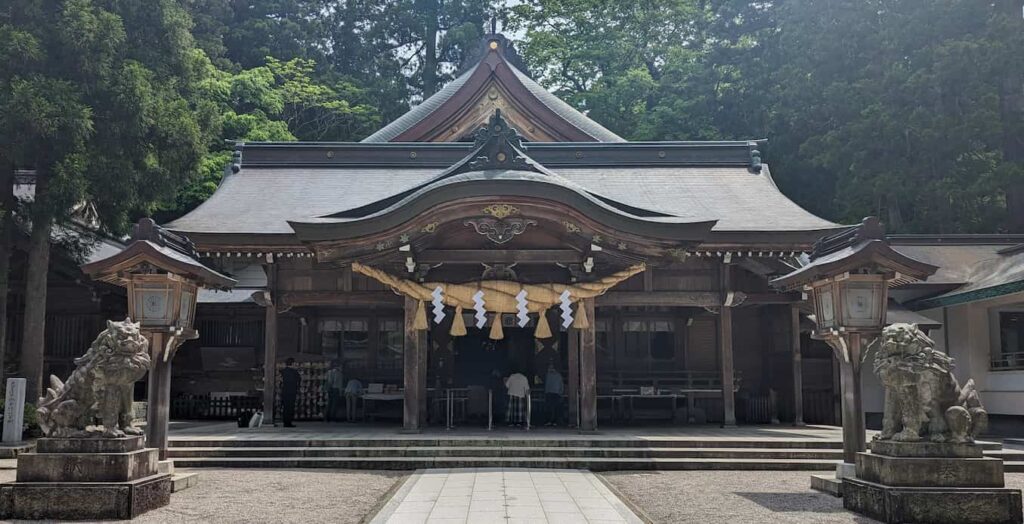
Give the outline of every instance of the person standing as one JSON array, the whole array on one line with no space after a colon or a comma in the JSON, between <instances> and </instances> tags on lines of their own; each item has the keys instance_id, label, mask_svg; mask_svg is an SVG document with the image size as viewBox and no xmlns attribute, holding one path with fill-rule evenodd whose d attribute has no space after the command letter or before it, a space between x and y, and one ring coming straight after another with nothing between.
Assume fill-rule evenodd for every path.
<instances>
[{"instance_id":1,"label":"person standing","mask_svg":"<svg viewBox=\"0 0 1024 524\"><path fill-rule=\"evenodd\" d=\"M301 379L299 372L293 366L295 359L290 357L285 362L285 368L281 370L281 391L282 413L283 427L295 427L293 422L298 392Z\"/></svg>"},{"instance_id":2,"label":"person standing","mask_svg":"<svg viewBox=\"0 0 1024 524\"><path fill-rule=\"evenodd\" d=\"M507 406L506 418L509 426L519 426L524 423L527 397L530 393L530 388L529 379L521 373L517 372L509 376L505 381L507 393Z\"/></svg>"},{"instance_id":3,"label":"person standing","mask_svg":"<svg viewBox=\"0 0 1024 524\"><path fill-rule=\"evenodd\" d=\"M564 384L562 376L555 367L554 362L549 362L547 371L544 383L545 387L545 402L547 406L548 417L545 425L550 426L556 426L561 422L562 414L562 399L564 392Z\"/></svg>"},{"instance_id":4,"label":"person standing","mask_svg":"<svg viewBox=\"0 0 1024 524\"><path fill-rule=\"evenodd\" d=\"M337 413L341 402L345 385L343 378L343 372L337 360L333 360L331 369L328 370L325 380L325 388L327 391L327 407L325 415L325 420L329 422L336 421L340 418Z\"/></svg>"},{"instance_id":5,"label":"person standing","mask_svg":"<svg viewBox=\"0 0 1024 524\"><path fill-rule=\"evenodd\" d=\"M497 369L493 369L491 374L489 387L491 394L491 414L493 423L498 423L502 415L506 413L506 386L501 371Z\"/></svg>"},{"instance_id":6,"label":"person standing","mask_svg":"<svg viewBox=\"0 0 1024 524\"><path fill-rule=\"evenodd\" d=\"M344 391L344 394L346 402L346 420L349 422L354 422L357 414L357 403L363 392L363 384L357 379L354 378L349 380ZM365 410L365 403L364 405L364 412Z\"/></svg>"}]
</instances>

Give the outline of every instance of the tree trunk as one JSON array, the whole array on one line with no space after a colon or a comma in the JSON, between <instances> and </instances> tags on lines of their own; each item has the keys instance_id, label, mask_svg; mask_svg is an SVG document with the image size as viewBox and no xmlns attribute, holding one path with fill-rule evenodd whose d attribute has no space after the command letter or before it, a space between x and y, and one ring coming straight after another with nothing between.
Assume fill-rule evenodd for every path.
<instances>
[{"instance_id":1,"label":"tree trunk","mask_svg":"<svg viewBox=\"0 0 1024 524\"><path fill-rule=\"evenodd\" d=\"M8 302L10 258L13 247L13 232L14 228L13 217L14 198L13 194L14 172L13 166L4 168L0 175L0 385L5 382L8 315Z\"/></svg>"},{"instance_id":2,"label":"tree trunk","mask_svg":"<svg viewBox=\"0 0 1024 524\"><path fill-rule=\"evenodd\" d=\"M26 397L28 401L34 403L42 394L44 359L47 286L50 252L50 242L53 220L47 201L47 178L43 169L37 169L35 195L32 207L32 227L26 265L25 305L20 366L21 372L27 380Z\"/></svg>"},{"instance_id":3,"label":"tree trunk","mask_svg":"<svg viewBox=\"0 0 1024 524\"><path fill-rule=\"evenodd\" d=\"M438 89L438 78L437 71L438 67L437 44L439 29L439 0L426 0L425 5L424 15L425 20L424 31L424 56L422 82L423 80L423 98L425 99L434 94Z\"/></svg>"},{"instance_id":4,"label":"tree trunk","mask_svg":"<svg viewBox=\"0 0 1024 524\"><path fill-rule=\"evenodd\" d=\"M1024 166L1024 139L1022 135L1024 116L1024 70L1019 59L1007 61L1004 67L1004 76L1000 88L1000 110L1003 133L1003 156L1005 160ZM1024 180L1019 179L1010 181L1006 191L1006 201L1010 231L1016 233L1024 232ZM1007 17L1011 30L1020 31L1024 30L1024 0L1000 0L999 6L1002 16Z\"/></svg>"}]
</instances>

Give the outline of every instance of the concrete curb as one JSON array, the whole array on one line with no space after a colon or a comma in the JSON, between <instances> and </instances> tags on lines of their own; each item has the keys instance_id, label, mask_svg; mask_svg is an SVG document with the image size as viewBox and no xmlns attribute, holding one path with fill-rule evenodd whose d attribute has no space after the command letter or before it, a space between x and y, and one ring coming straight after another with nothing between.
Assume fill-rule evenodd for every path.
<instances>
[{"instance_id":1,"label":"concrete curb","mask_svg":"<svg viewBox=\"0 0 1024 524\"><path fill-rule=\"evenodd\" d=\"M408 476L401 482L396 482L381 498L373 509L359 522L362 524L381 524L386 522L395 512L401 503L420 477L423 471L422 469L418 469Z\"/></svg>"}]
</instances>

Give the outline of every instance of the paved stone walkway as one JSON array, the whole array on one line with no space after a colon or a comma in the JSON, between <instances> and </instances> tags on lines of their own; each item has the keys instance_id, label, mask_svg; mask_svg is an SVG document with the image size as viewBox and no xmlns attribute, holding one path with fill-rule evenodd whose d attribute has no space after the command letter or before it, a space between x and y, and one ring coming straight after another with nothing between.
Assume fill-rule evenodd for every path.
<instances>
[{"instance_id":1,"label":"paved stone walkway","mask_svg":"<svg viewBox=\"0 0 1024 524\"><path fill-rule=\"evenodd\" d=\"M643 522L590 471L574 470L506 468L479 468L475 469L431 469L418 471L409 478L374 518L370 524L463 523L482 524L547 523L568 524L583 523L602 524Z\"/></svg>"}]
</instances>

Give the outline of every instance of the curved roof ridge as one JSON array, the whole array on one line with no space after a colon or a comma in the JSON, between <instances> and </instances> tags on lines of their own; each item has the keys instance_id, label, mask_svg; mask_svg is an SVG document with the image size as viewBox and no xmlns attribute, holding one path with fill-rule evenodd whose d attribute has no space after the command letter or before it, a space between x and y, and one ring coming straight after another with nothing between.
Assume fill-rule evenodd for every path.
<instances>
[{"instance_id":1,"label":"curved roof ridge","mask_svg":"<svg viewBox=\"0 0 1024 524\"><path fill-rule=\"evenodd\" d=\"M447 84L441 89L399 117L365 138L360 142L391 142L402 133L423 120L451 98L466 82L476 71L480 66L479 62Z\"/></svg>"},{"instance_id":2,"label":"curved roof ridge","mask_svg":"<svg viewBox=\"0 0 1024 524\"><path fill-rule=\"evenodd\" d=\"M543 87L524 72L509 64L509 68L528 91L553 112L559 115L569 123L598 142L626 142L626 140L609 130Z\"/></svg>"},{"instance_id":3,"label":"curved roof ridge","mask_svg":"<svg viewBox=\"0 0 1024 524\"><path fill-rule=\"evenodd\" d=\"M421 137L403 137L450 102L457 101L459 105L447 108L445 116L455 116L476 100L474 96L482 85L492 78L502 85L510 82L518 84L513 91L532 100L515 100L528 105L540 106L541 113L550 113L568 135L579 135L569 141L625 142L625 140L562 100L539 84L514 65L505 54L512 53L511 44L502 34L491 34L484 37L484 48L488 51L481 54L479 61L444 87L404 114L361 141L364 142L421 141ZM482 66L486 67L486 73L480 70Z\"/></svg>"},{"instance_id":4,"label":"curved roof ridge","mask_svg":"<svg viewBox=\"0 0 1024 524\"><path fill-rule=\"evenodd\" d=\"M473 150L462 159L435 176L415 186L394 193L389 196L361 206L342 210L319 217L326 219L356 219L373 216L406 202L416 195L447 183L452 179L467 173L490 172L524 172L540 174L551 183L568 188L588 198L597 200L600 204L616 210L621 213L642 218L670 218L676 215L630 205L609 197L599 195L549 169L529 156L518 131L505 120L500 109L496 109L489 119L488 124L477 131ZM524 181L531 178L524 176Z\"/></svg>"}]
</instances>

